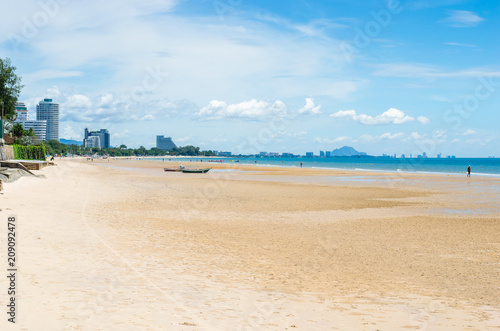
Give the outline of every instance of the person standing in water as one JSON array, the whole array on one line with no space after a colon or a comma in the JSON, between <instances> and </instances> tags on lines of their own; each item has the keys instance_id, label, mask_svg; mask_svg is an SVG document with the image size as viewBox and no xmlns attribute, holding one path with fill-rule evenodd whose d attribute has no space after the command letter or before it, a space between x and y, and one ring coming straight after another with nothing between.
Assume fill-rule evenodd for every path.
<instances>
[{"instance_id":1,"label":"person standing in water","mask_svg":"<svg viewBox=\"0 0 500 331\"><path fill-rule=\"evenodd\" d=\"M471 173L471 166L469 165L467 169L467 174L468 172L467 177L470 177Z\"/></svg>"}]
</instances>

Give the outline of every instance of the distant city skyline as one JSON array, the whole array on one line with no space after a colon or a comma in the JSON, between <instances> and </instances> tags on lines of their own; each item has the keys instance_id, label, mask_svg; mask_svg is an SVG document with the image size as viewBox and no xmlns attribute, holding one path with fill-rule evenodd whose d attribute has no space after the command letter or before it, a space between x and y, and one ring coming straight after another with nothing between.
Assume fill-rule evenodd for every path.
<instances>
[{"instance_id":1,"label":"distant city skyline","mask_svg":"<svg viewBox=\"0 0 500 331\"><path fill-rule=\"evenodd\" d=\"M109 8L119 5L125 9L118 11L102 10L97 0L61 4L57 13L44 13L47 9L37 2L5 4L5 11L23 15L9 15L0 20L0 54L11 59L25 85L19 99L32 111L41 99L56 99L60 105L60 138L82 140L84 127L108 128L113 140L131 147L155 147L155 135L169 135L179 146L195 145L201 148L255 154L265 150L303 154L312 150L332 150L348 144L371 155L393 154L479 156L500 155L500 134L497 128L500 118L500 67L497 23L500 19L500 2L419 0L410 2L378 0L367 2L341 0L296 2L282 1L230 1L220 8L211 1L201 2L169 0L151 3L108 1ZM50 18L40 27L32 22L42 14ZM27 34L27 23L37 28Z\"/></svg>"}]
</instances>

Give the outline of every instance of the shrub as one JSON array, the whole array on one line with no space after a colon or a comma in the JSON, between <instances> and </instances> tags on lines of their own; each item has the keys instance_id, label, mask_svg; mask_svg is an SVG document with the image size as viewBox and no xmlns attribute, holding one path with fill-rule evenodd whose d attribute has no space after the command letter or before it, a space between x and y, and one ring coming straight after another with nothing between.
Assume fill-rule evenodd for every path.
<instances>
[{"instance_id":1,"label":"shrub","mask_svg":"<svg viewBox=\"0 0 500 331\"><path fill-rule=\"evenodd\" d=\"M14 144L16 145L13 145L15 159L30 160L40 160L44 161L46 160L45 151L45 147L43 144L39 146L26 146L20 145Z\"/></svg>"}]
</instances>

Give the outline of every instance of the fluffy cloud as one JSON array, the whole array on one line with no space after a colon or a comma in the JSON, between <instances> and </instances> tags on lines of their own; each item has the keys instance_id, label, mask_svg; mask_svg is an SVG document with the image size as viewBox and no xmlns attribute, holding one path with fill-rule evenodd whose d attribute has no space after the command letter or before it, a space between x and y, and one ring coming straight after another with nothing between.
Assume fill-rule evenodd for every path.
<instances>
[{"instance_id":1,"label":"fluffy cloud","mask_svg":"<svg viewBox=\"0 0 500 331\"><path fill-rule=\"evenodd\" d=\"M391 108L383 113L374 117L364 114L357 114L355 110L342 110L329 116L335 118L349 118L356 121L366 125L394 124L400 124L414 120L414 118L405 114L404 112L395 108Z\"/></svg>"},{"instance_id":2,"label":"fluffy cloud","mask_svg":"<svg viewBox=\"0 0 500 331\"><path fill-rule=\"evenodd\" d=\"M467 27L472 27L476 26L485 19L475 13L470 11L456 10L451 10L447 18L446 18L441 21L451 27L456 27L460 28Z\"/></svg>"},{"instance_id":3,"label":"fluffy cloud","mask_svg":"<svg viewBox=\"0 0 500 331\"><path fill-rule=\"evenodd\" d=\"M82 134L81 132L77 132L74 128L74 127L68 124L63 128L63 130L61 136L62 137L67 137L75 139L79 139Z\"/></svg>"},{"instance_id":4,"label":"fluffy cloud","mask_svg":"<svg viewBox=\"0 0 500 331\"><path fill-rule=\"evenodd\" d=\"M212 100L208 105L204 107L195 114L196 118L207 120L234 119L262 119L270 117L281 117L287 114L287 107L282 101L278 100L271 104L271 103L264 101L258 101L255 99L250 100L236 104L227 104L226 102L217 100Z\"/></svg>"},{"instance_id":5,"label":"fluffy cloud","mask_svg":"<svg viewBox=\"0 0 500 331\"><path fill-rule=\"evenodd\" d=\"M92 98L86 95L80 93L68 94L55 86L47 89L43 96L31 98L25 102L29 109L34 109L39 101L45 98L51 98L60 104L60 118L61 122L67 121L84 123L99 122L119 123L132 120L137 121L148 121L155 120L173 115L182 115L186 112L192 112L195 108L191 102L184 100L170 101L166 99L155 100L138 103L126 95L119 95L111 93L96 96ZM34 118L34 113L30 115Z\"/></svg>"},{"instance_id":6,"label":"fluffy cloud","mask_svg":"<svg viewBox=\"0 0 500 331\"><path fill-rule=\"evenodd\" d=\"M299 110L299 114L319 114L322 112L320 111L321 105L315 106L314 100L311 98L306 98L306 104L300 109Z\"/></svg>"},{"instance_id":7,"label":"fluffy cloud","mask_svg":"<svg viewBox=\"0 0 500 331\"><path fill-rule=\"evenodd\" d=\"M88 122L122 122L126 120L137 119L147 119L137 113L132 112L130 106L126 101L115 98L113 95L109 94L97 97L93 100L86 96L81 94L73 94L66 97L64 101L60 102L61 116L61 121Z\"/></svg>"},{"instance_id":8,"label":"fluffy cloud","mask_svg":"<svg viewBox=\"0 0 500 331\"><path fill-rule=\"evenodd\" d=\"M429 123L431 121L426 117L422 116L418 116L420 117L417 117L417 120L421 123L425 125Z\"/></svg>"}]
</instances>

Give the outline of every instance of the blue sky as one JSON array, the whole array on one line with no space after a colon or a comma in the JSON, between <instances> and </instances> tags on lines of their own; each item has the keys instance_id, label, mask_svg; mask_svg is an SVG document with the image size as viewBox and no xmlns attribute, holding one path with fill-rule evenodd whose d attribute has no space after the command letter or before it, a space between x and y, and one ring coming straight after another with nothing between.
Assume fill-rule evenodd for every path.
<instances>
[{"instance_id":1,"label":"blue sky","mask_svg":"<svg viewBox=\"0 0 500 331\"><path fill-rule=\"evenodd\" d=\"M43 0L39 2L11 2L0 15L0 58L10 57L25 85L21 95L34 119L36 102L49 96L61 104L61 138L82 139L84 128L111 130L111 145L125 144L130 147L154 147L156 134L171 136L178 145L193 144L202 148L245 153L271 152L316 153L348 145L372 155L385 153L472 156L500 155L500 47L498 42L500 14L500 2L455 0L397 1L376 0L358 1L339 0L335 1L163 0L140 1L122 0L97 1Z\"/></svg>"}]
</instances>

